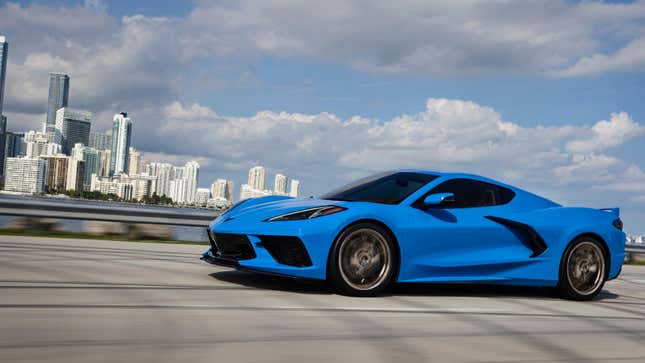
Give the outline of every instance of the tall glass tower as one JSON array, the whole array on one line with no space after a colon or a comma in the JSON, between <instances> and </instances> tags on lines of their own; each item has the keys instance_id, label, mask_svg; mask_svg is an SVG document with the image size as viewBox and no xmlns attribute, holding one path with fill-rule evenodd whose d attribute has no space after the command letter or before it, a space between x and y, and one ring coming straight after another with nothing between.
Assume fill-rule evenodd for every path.
<instances>
[{"instance_id":1,"label":"tall glass tower","mask_svg":"<svg viewBox=\"0 0 645 363\"><path fill-rule=\"evenodd\" d=\"M4 36L0 36L0 115L3 115L3 110L4 94L6 74L7 57L8 49L8 43Z\"/></svg>"},{"instance_id":2,"label":"tall glass tower","mask_svg":"<svg viewBox=\"0 0 645 363\"><path fill-rule=\"evenodd\" d=\"M56 113L58 109L68 106L69 86L70 79L68 75L60 73L50 73L49 84L49 91L46 123L43 131L52 134L54 133L56 120Z\"/></svg>"},{"instance_id":3,"label":"tall glass tower","mask_svg":"<svg viewBox=\"0 0 645 363\"><path fill-rule=\"evenodd\" d=\"M129 164L129 150L131 142L132 121L124 111L123 113L116 114L113 119L112 138L111 160L110 165L110 176L111 176L121 173L128 173Z\"/></svg>"},{"instance_id":4,"label":"tall glass tower","mask_svg":"<svg viewBox=\"0 0 645 363\"><path fill-rule=\"evenodd\" d=\"M8 48L8 44L4 36L0 36L0 176L4 175L5 153L6 129L6 117L3 116L3 112L4 92L5 87L6 71Z\"/></svg>"}]
</instances>

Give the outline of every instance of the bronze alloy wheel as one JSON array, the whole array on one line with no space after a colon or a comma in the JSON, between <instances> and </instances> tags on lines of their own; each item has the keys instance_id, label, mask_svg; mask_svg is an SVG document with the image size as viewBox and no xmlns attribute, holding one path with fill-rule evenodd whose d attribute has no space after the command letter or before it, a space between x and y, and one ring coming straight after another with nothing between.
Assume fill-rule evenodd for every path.
<instances>
[{"instance_id":1,"label":"bronze alloy wheel","mask_svg":"<svg viewBox=\"0 0 645 363\"><path fill-rule=\"evenodd\" d=\"M393 277L396 264L392 239L386 230L380 226L369 223L362 223L349 227L339 235L333 247L328 266L328 280L342 293L355 296L375 296L387 287Z\"/></svg>"},{"instance_id":2,"label":"bronze alloy wheel","mask_svg":"<svg viewBox=\"0 0 645 363\"><path fill-rule=\"evenodd\" d=\"M388 274L390 267L391 252L384 237L374 230L370 229L360 229L353 232L343 240L340 249L339 268L342 276L346 283L356 290L369 290L380 284Z\"/></svg>"},{"instance_id":3,"label":"bronze alloy wheel","mask_svg":"<svg viewBox=\"0 0 645 363\"><path fill-rule=\"evenodd\" d=\"M588 295L594 293L602 283L605 273L605 266L603 253L598 245L592 242L585 241L576 245L571 251L567 260L567 278L572 289L577 293L581 295Z\"/></svg>"},{"instance_id":4,"label":"bronze alloy wheel","mask_svg":"<svg viewBox=\"0 0 645 363\"><path fill-rule=\"evenodd\" d=\"M607 277L608 267L605 253L600 242L590 237L582 237L573 241L565 251L561 265L559 288L563 297L575 300L590 300L601 291Z\"/></svg>"}]
</instances>

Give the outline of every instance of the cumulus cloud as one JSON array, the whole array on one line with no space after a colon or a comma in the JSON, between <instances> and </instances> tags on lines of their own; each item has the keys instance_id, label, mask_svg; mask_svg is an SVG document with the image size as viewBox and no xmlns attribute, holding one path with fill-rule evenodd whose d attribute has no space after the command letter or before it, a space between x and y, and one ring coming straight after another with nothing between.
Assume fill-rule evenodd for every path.
<instances>
[{"instance_id":1,"label":"cumulus cloud","mask_svg":"<svg viewBox=\"0 0 645 363\"><path fill-rule=\"evenodd\" d=\"M590 191L599 188L617 193L633 191L620 183L645 186L645 174L637 167L605 152L610 147L616 147L642 135L642 126L623 113L613 114L609 121L601 121L591 126L526 127L504 119L493 109L470 101L429 98L423 111L410 115L401 115L388 120L371 119L358 116L342 119L330 113L310 114L262 111L250 117L223 116L202 105L173 102L164 109L160 124L153 128L136 124L151 133L146 146L150 150L164 150L167 154L200 155L210 160L210 168L221 172L233 170L241 171L256 163L261 163L273 170L287 170L290 176L302 179L310 192L321 192L340 181L386 169L417 168L480 173L541 191L566 201L588 198ZM167 144L163 140L192 140L188 143ZM588 144L585 136L595 140Z\"/></svg>"},{"instance_id":2,"label":"cumulus cloud","mask_svg":"<svg viewBox=\"0 0 645 363\"><path fill-rule=\"evenodd\" d=\"M7 109L11 112L41 114L46 108L48 73L53 71L68 73L71 78L70 98L76 107L98 112L108 109L125 109L166 103L175 98L180 75L177 71L185 60L182 56L179 37L174 30L176 20L158 17L147 17L140 15L127 16L118 21L106 14L101 2L89 1L84 5L73 8L53 7L34 4L24 7L10 2L0 9L0 22L9 39L10 45L6 99Z\"/></svg>"},{"instance_id":3,"label":"cumulus cloud","mask_svg":"<svg viewBox=\"0 0 645 363\"><path fill-rule=\"evenodd\" d=\"M632 120L628 114L624 112L611 114L610 120L604 120L600 121L581 135L585 139L578 139L570 141L566 145L566 149L573 153L586 153L603 150L621 145L627 141L645 134L645 127Z\"/></svg>"}]
</instances>

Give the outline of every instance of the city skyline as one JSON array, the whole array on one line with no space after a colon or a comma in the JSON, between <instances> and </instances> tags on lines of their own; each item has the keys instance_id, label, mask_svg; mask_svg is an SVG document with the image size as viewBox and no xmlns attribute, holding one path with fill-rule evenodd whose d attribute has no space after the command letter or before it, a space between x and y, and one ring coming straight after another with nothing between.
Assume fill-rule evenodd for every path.
<instances>
[{"instance_id":1,"label":"city skyline","mask_svg":"<svg viewBox=\"0 0 645 363\"><path fill-rule=\"evenodd\" d=\"M4 182L4 190L9 192L30 193L70 193L99 192L105 195L113 195L126 201L130 200L143 201L158 195L180 205L225 207L235 200L233 182L223 179L216 179L210 188L199 188L199 177L200 165L196 160L190 160L181 168L168 163L148 162L142 159L141 154L132 144L133 121L125 111L114 115L111 129L104 131L91 131L93 113L69 107L69 76L50 72L50 89L47 106L58 103L66 105L56 110L54 125L45 120L41 131L31 130L22 134L11 133L12 140L11 155L7 160L10 166ZM245 196L243 184L240 189L242 198L273 194L286 195L287 177L277 173L273 192L264 189L265 170L261 165L249 169L249 182L256 188L252 195ZM291 180L289 194L297 197L299 181ZM2 137L10 134L3 132Z\"/></svg>"}]
</instances>

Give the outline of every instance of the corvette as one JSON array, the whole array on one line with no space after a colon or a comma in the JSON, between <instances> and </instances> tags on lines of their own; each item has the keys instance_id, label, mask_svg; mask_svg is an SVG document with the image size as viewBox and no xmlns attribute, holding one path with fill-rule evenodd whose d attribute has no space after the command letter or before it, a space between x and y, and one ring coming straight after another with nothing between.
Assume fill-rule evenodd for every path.
<instances>
[{"instance_id":1,"label":"corvette","mask_svg":"<svg viewBox=\"0 0 645 363\"><path fill-rule=\"evenodd\" d=\"M206 262L257 272L328 281L339 293L356 296L376 296L393 282L418 283L472 283L556 287L563 298L588 301L601 291L605 282L619 276L624 258L625 235L618 208L606 209L566 207L518 188L475 175L414 170L404 170L378 174L347 185L317 198L303 199L275 196L243 200L218 217L209 225L208 232L211 247L201 256Z\"/></svg>"}]
</instances>

